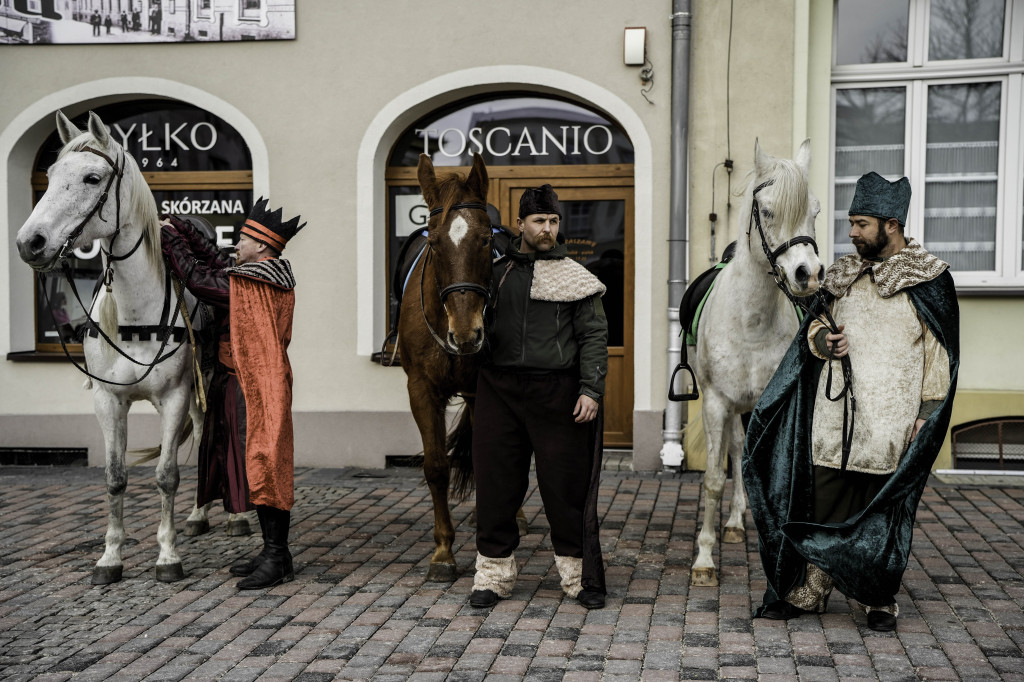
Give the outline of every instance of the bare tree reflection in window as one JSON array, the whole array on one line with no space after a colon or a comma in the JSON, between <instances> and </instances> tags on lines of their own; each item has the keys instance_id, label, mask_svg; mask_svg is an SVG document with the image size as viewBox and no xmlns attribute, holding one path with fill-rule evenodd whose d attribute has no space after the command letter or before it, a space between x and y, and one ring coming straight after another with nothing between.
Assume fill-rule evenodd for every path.
<instances>
[{"instance_id":1,"label":"bare tree reflection in window","mask_svg":"<svg viewBox=\"0 0 1024 682\"><path fill-rule=\"evenodd\" d=\"M1003 30L1006 11L1005 0L932 0L930 7L929 46L929 59L936 60L972 59L998 57L1003 55Z\"/></svg>"}]
</instances>

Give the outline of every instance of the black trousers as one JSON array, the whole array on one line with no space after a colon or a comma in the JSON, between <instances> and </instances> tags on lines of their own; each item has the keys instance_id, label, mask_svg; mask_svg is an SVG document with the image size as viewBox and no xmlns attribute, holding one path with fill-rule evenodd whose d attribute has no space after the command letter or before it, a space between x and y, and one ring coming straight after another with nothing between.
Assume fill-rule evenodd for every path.
<instances>
[{"instance_id":1,"label":"black trousers","mask_svg":"<svg viewBox=\"0 0 1024 682\"><path fill-rule=\"evenodd\" d=\"M863 510L875 497L889 479L890 474L874 474L852 471L843 472L838 469L815 465L814 470L815 502L815 523L842 523Z\"/></svg>"},{"instance_id":2,"label":"black trousers","mask_svg":"<svg viewBox=\"0 0 1024 682\"><path fill-rule=\"evenodd\" d=\"M520 543L515 517L528 489L531 454L535 454L538 485L551 529L552 544L558 556L584 558L584 588L604 590L603 567L597 530L596 497L600 467L600 419L577 425L572 414L578 398L579 382L573 375L556 373L531 373L485 368L479 372L474 414L473 459L477 492L477 546L479 553L486 557L503 558L510 556Z\"/></svg>"}]
</instances>

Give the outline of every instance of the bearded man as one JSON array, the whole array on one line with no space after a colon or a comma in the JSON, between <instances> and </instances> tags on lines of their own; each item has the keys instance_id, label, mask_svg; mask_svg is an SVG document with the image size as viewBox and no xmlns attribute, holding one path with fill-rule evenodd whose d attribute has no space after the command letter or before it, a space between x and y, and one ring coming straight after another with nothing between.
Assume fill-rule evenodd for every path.
<instances>
[{"instance_id":1,"label":"bearded man","mask_svg":"<svg viewBox=\"0 0 1024 682\"><path fill-rule=\"evenodd\" d=\"M518 572L514 552L520 541L515 517L528 489L531 453L535 453L538 485L550 525L556 565L564 593L589 609L605 606L605 586L596 507L601 461L602 434L601 405L607 371L607 322L600 299L606 286L569 256L564 241L558 238L562 215L557 195L549 184L526 190L521 199L517 224L521 234L512 240L508 254L495 263L493 301L487 332L490 356L478 376L472 448L477 504L477 549L476 574L469 604L478 608L490 607L511 594Z\"/></svg>"},{"instance_id":2,"label":"bearded man","mask_svg":"<svg viewBox=\"0 0 1024 682\"><path fill-rule=\"evenodd\" d=\"M783 620L811 612L824 613L833 586L861 603L867 612L867 626L880 631L894 631L899 608L895 598L907 563L917 505L949 424L959 362L959 310L950 267L903 233L912 192L907 177L892 183L872 171L859 179L849 213L850 237L858 253L841 257L827 271L817 317L809 316L755 408L748 431L742 470L759 536L759 549L769 585L757 616ZM843 375L853 380L843 395ZM847 358L849 373L841 372L840 365Z\"/></svg>"}]
</instances>

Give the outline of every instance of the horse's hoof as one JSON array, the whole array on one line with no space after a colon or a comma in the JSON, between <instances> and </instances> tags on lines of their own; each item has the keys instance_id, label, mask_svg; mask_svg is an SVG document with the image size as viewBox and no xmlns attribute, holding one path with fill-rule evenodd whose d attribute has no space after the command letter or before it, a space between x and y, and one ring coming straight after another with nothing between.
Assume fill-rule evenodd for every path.
<instances>
[{"instance_id":1,"label":"horse's hoof","mask_svg":"<svg viewBox=\"0 0 1024 682\"><path fill-rule=\"evenodd\" d=\"M454 582L458 576L458 571L456 563L431 563L428 571L427 578L427 582Z\"/></svg>"},{"instance_id":2,"label":"horse's hoof","mask_svg":"<svg viewBox=\"0 0 1024 682\"><path fill-rule=\"evenodd\" d=\"M519 534L521 537L525 536L529 534L529 525L527 519L518 517L516 519Z\"/></svg>"},{"instance_id":3,"label":"horse's hoof","mask_svg":"<svg viewBox=\"0 0 1024 682\"><path fill-rule=\"evenodd\" d=\"M717 587L719 584L715 567L706 567L704 568L693 568L691 571L691 586L710 587Z\"/></svg>"},{"instance_id":4,"label":"horse's hoof","mask_svg":"<svg viewBox=\"0 0 1024 682\"><path fill-rule=\"evenodd\" d=\"M123 565L115 565L113 566L95 566L91 578L91 584L96 585L104 585L118 582L122 579Z\"/></svg>"},{"instance_id":5,"label":"horse's hoof","mask_svg":"<svg viewBox=\"0 0 1024 682\"><path fill-rule=\"evenodd\" d=\"M722 539L723 542L732 544L739 543L744 543L746 539L745 532L743 529L734 527L727 527L723 530Z\"/></svg>"},{"instance_id":6,"label":"horse's hoof","mask_svg":"<svg viewBox=\"0 0 1024 682\"><path fill-rule=\"evenodd\" d=\"M233 537L238 536L247 536L251 534L251 530L248 520L245 518L241 518L236 520L229 520L227 525L226 534Z\"/></svg>"},{"instance_id":7,"label":"horse's hoof","mask_svg":"<svg viewBox=\"0 0 1024 682\"><path fill-rule=\"evenodd\" d=\"M204 534L210 531L210 526L209 521L204 519L200 521L186 521L185 527L183 533L185 536L192 537Z\"/></svg>"},{"instance_id":8,"label":"horse's hoof","mask_svg":"<svg viewBox=\"0 0 1024 682\"><path fill-rule=\"evenodd\" d=\"M185 574L181 562L172 564L156 565L156 576L159 581L164 582L175 582L185 578Z\"/></svg>"}]
</instances>

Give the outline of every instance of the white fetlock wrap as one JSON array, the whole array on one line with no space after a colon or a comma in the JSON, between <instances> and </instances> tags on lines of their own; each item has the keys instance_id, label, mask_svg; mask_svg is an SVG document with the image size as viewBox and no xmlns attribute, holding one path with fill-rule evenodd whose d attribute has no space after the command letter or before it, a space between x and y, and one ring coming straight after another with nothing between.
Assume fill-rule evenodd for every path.
<instances>
[{"instance_id":1,"label":"white fetlock wrap","mask_svg":"<svg viewBox=\"0 0 1024 682\"><path fill-rule=\"evenodd\" d=\"M556 567L561 578L561 586L565 594L574 599L582 590L582 558L566 557L555 555L555 561Z\"/></svg>"},{"instance_id":2,"label":"white fetlock wrap","mask_svg":"<svg viewBox=\"0 0 1024 682\"><path fill-rule=\"evenodd\" d=\"M518 568L513 555L506 558L494 558L486 557L478 553L476 561L476 572L474 581L473 590L491 590L502 598L510 598L518 573Z\"/></svg>"}]
</instances>

